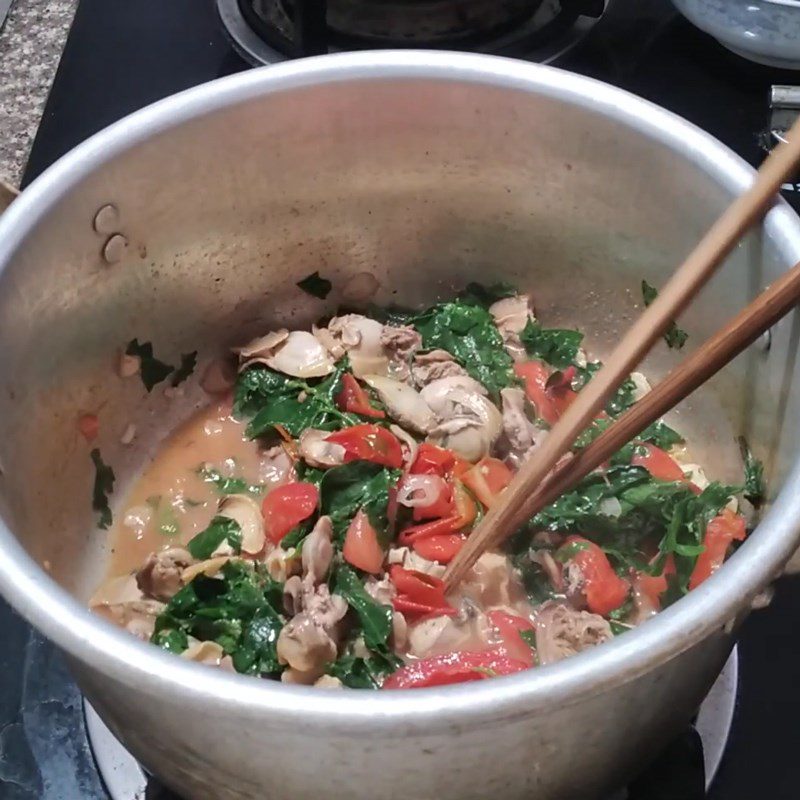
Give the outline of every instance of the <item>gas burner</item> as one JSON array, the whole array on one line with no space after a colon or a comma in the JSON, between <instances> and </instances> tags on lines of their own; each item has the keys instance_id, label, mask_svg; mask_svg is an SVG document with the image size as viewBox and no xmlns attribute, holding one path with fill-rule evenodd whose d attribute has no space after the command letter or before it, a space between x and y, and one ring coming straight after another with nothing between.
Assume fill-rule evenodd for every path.
<instances>
[{"instance_id":1,"label":"gas burner","mask_svg":"<svg viewBox=\"0 0 800 800\"><path fill-rule=\"evenodd\" d=\"M604 14L610 0L217 0L218 14L235 48L246 60L255 65L270 64L290 58L356 49L393 48L429 48L463 50L520 57L547 64L565 53L581 40Z\"/></svg>"},{"instance_id":2,"label":"gas burner","mask_svg":"<svg viewBox=\"0 0 800 800\"><path fill-rule=\"evenodd\" d=\"M148 777L136 760L128 753L103 722L88 702L84 701L87 732L97 766L112 800L181 800L176 795L164 788L156 781ZM738 682L738 656L735 648L722 672L701 706L696 719L694 728L702 744L704 770L706 787L710 786L722 759L732 723ZM613 796L610 800L629 800L629 791L623 790Z\"/></svg>"}]
</instances>

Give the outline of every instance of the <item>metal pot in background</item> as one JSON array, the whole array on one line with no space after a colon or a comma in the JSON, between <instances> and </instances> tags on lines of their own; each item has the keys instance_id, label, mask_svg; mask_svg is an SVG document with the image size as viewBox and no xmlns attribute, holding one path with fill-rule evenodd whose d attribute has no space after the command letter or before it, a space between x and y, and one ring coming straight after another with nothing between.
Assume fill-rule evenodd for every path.
<instances>
[{"instance_id":1,"label":"metal pot in background","mask_svg":"<svg viewBox=\"0 0 800 800\"><path fill-rule=\"evenodd\" d=\"M0 220L0 547L0 588L15 608L67 652L81 688L120 740L145 766L187 797L220 800L325 796L360 798L569 798L594 797L622 783L687 722L727 657L736 627L756 593L778 574L800 537L796 373L798 320L787 318L773 329L769 347L754 347L675 414L675 421L713 476L733 482L741 476L732 435L743 432L766 465L776 496L757 530L723 569L694 593L639 629L572 659L506 679L406 693L328 692L225 674L175 658L137 641L85 611L85 600L102 575L109 542L93 525L89 447L77 433L75 419L85 409L100 409L100 450L117 473L117 499L169 430L205 399L195 379L183 400L150 394L115 375L115 354L132 337L152 341L165 359L197 348L201 369L224 348L276 324L302 326L337 307L337 289L324 302L302 294L295 282L317 269L339 287L354 273L369 271L380 279L378 303L420 304L475 280L510 280L533 292L544 320L585 328L591 351L601 357L638 310L640 280L659 285L723 208L752 178L751 168L703 132L653 105L604 84L549 68L489 57L421 52L345 54L289 63L207 84L145 109L98 134L53 166L15 201ZM680 321L695 345L800 255L800 221L780 202ZM674 354L658 348L647 370L655 378L674 363ZM139 431L136 447L123 447L118 437L132 421Z\"/></svg>"}]
</instances>

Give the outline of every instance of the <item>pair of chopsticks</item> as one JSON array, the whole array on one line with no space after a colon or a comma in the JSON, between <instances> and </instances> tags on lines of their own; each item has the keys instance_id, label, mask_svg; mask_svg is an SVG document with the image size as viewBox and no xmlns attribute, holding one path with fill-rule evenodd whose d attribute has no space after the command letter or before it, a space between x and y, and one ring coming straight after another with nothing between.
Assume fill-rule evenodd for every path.
<instances>
[{"instance_id":1,"label":"pair of chopsticks","mask_svg":"<svg viewBox=\"0 0 800 800\"><path fill-rule=\"evenodd\" d=\"M443 580L449 589L459 582L483 552L495 547L539 511L574 486L621 447L691 393L800 302L800 263L784 274L705 343L662 382L611 425L587 447L572 455L571 450L580 433L595 420L612 394L640 362L671 323L684 310L751 226L763 216L780 188L800 162L800 119L787 134L787 141L776 147L761 167L751 188L730 205L675 273L659 295L630 328L603 367L585 387L515 477L448 567Z\"/></svg>"}]
</instances>

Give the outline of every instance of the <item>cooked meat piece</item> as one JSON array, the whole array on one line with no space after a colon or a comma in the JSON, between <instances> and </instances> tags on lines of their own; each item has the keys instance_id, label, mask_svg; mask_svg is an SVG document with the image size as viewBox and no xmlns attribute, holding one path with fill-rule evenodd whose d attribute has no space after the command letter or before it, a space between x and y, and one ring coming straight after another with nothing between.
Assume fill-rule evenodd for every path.
<instances>
[{"instance_id":1,"label":"cooked meat piece","mask_svg":"<svg viewBox=\"0 0 800 800\"><path fill-rule=\"evenodd\" d=\"M524 329L529 319L533 319L530 295L522 294L500 299L491 305L489 310L493 317L498 328L502 331L506 330L519 333Z\"/></svg>"},{"instance_id":2,"label":"cooked meat piece","mask_svg":"<svg viewBox=\"0 0 800 800\"><path fill-rule=\"evenodd\" d=\"M396 590L393 583L386 577L380 580L370 575L365 582L365 589L370 596L379 603L390 606L396 593Z\"/></svg>"},{"instance_id":3,"label":"cooked meat piece","mask_svg":"<svg viewBox=\"0 0 800 800\"><path fill-rule=\"evenodd\" d=\"M194 559L189 552L181 548L171 548L157 553L150 553L143 565L136 574L136 583L145 596L164 601L168 600L183 587L182 574L185 569L194 563Z\"/></svg>"},{"instance_id":4,"label":"cooked meat piece","mask_svg":"<svg viewBox=\"0 0 800 800\"><path fill-rule=\"evenodd\" d=\"M380 341L389 358L394 361L408 362L411 357L422 345L422 338L420 333L410 326L398 326L384 325Z\"/></svg>"},{"instance_id":5,"label":"cooked meat piece","mask_svg":"<svg viewBox=\"0 0 800 800\"><path fill-rule=\"evenodd\" d=\"M348 352L352 371L357 378L367 374L387 375L389 360L384 350L381 340L384 326L379 322L359 314L349 314L332 318L326 328L313 328L314 335L320 340L336 361Z\"/></svg>"},{"instance_id":6,"label":"cooked meat piece","mask_svg":"<svg viewBox=\"0 0 800 800\"><path fill-rule=\"evenodd\" d=\"M502 431L503 418L499 410L486 396L486 391L482 385L468 376L453 376L433 381L421 390L420 395L435 414L436 424L429 430L429 439L437 445L451 450L470 461L475 462L488 453Z\"/></svg>"},{"instance_id":7,"label":"cooked meat piece","mask_svg":"<svg viewBox=\"0 0 800 800\"><path fill-rule=\"evenodd\" d=\"M610 640L613 636L609 623L602 616L584 611L577 611L565 603L549 602L539 608L536 618L536 638L539 661L543 665L555 662L580 652L594 645Z\"/></svg>"},{"instance_id":8,"label":"cooked meat piece","mask_svg":"<svg viewBox=\"0 0 800 800\"><path fill-rule=\"evenodd\" d=\"M283 583L291 576L297 574L301 571L301 559L295 548L290 548L286 550L279 546L277 546L267 553L263 560L268 573L273 580Z\"/></svg>"},{"instance_id":9,"label":"cooked meat piece","mask_svg":"<svg viewBox=\"0 0 800 800\"><path fill-rule=\"evenodd\" d=\"M516 360L523 360L526 356L525 350L521 343L519 335L527 323L529 319L533 319L529 295L515 295L511 297L501 299L490 306L489 310L502 337L507 351Z\"/></svg>"},{"instance_id":10,"label":"cooked meat piece","mask_svg":"<svg viewBox=\"0 0 800 800\"><path fill-rule=\"evenodd\" d=\"M348 609L347 602L339 595L331 594L326 583L316 587L312 593L303 596L304 608L303 613L310 617L314 622L329 631L334 631L337 625L344 617Z\"/></svg>"},{"instance_id":11,"label":"cooked meat piece","mask_svg":"<svg viewBox=\"0 0 800 800\"><path fill-rule=\"evenodd\" d=\"M292 617L300 613L303 607L303 579L298 575L293 575L286 580L283 587L283 601L284 609L289 616Z\"/></svg>"},{"instance_id":12,"label":"cooked meat piece","mask_svg":"<svg viewBox=\"0 0 800 800\"><path fill-rule=\"evenodd\" d=\"M580 566L573 561L568 561L564 566L562 570L563 590L567 598L572 606L577 609L582 610L588 606L583 591L585 584L585 578Z\"/></svg>"},{"instance_id":13,"label":"cooked meat piece","mask_svg":"<svg viewBox=\"0 0 800 800\"><path fill-rule=\"evenodd\" d=\"M467 375L466 370L454 360L450 353L444 350L436 350L415 355L412 370L414 381L420 386L424 386L435 380L450 377Z\"/></svg>"},{"instance_id":14,"label":"cooked meat piece","mask_svg":"<svg viewBox=\"0 0 800 800\"><path fill-rule=\"evenodd\" d=\"M340 689L345 687L340 680L333 676L325 674L316 680L313 685L317 688L334 689Z\"/></svg>"},{"instance_id":15,"label":"cooked meat piece","mask_svg":"<svg viewBox=\"0 0 800 800\"><path fill-rule=\"evenodd\" d=\"M222 661L225 656L223 649L218 643L211 641L201 641L190 639L190 643L188 648L179 655L185 659L212 666L221 666Z\"/></svg>"},{"instance_id":16,"label":"cooked meat piece","mask_svg":"<svg viewBox=\"0 0 800 800\"><path fill-rule=\"evenodd\" d=\"M419 433L426 434L435 424L434 414L419 392L412 387L401 381L378 375L365 375L364 379L367 384L376 391L391 417L404 427Z\"/></svg>"},{"instance_id":17,"label":"cooked meat piece","mask_svg":"<svg viewBox=\"0 0 800 800\"><path fill-rule=\"evenodd\" d=\"M318 468L328 468L344 464L345 450L340 444L326 441L331 432L309 428L302 433L299 440L299 451L300 455L308 465Z\"/></svg>"},{"instance_id":18,"label":"cooked meat piece","mask_svg":"<svg viewBox=\"0 0 800 800\"><path fill-rule=\"evenodd\" d=\"M293 377L304 378L320 377L330 374L334 368L334 363L326 349L312 333L305 331L295 331L289 332L284 329L266 335L237 350L242 368L255 364L262 363L277 371Z\"/></svg>"},{"instance_id":19,"label":"cooked meat piece","mask_svg":"<svg viewBox=\"0 0 800 800\"><path fill-rule=\"evenodd\" d=\"M133 635L143 641L149 641L154 631L156 617L166 608L165 604L154 600L139 600L112 604L102 604L94 606L93 610L101 616L126 630Z\"/></svg>"},{"instance_id":20,"label":"cooked meat piece","mask_svg":"<svg viewBox=\"0 0 800 800\"><path fill-rule=\"evenodd\" d=\"M525 407L526 401L524 390L517 388L506 388L501 390L503 425L503 430L508 447L508 455L517 465L524 461L536 443L536 437L538 430L526 413Z\"/></svg>"},{"instance_id":21,"label":"cooked meat piece","mask_svg":"<svg viewBox=\"0 0 800 800\"><path fill-rule=\"evenodd\" d=\"M277 641L277 654L280 662L302 672L309 672L323 667L327 663L336 659L337 651L336 643L322 625L317 623L306 612L297 615L282 628Z\"/></svg>"},{"instance_id":22,"label":"cooked meat piece","mask_svg":"<svg viewBox=\"0 0 800 800\"><path fill-rule=\"evenodd\" d=\"M467 574L460 586L461 593L479 607L485 609L506 609L514 613L527 612L527 596L519 578L514 570L508 557L500 553L491 551L483 554Z\"/></svg>"},{"instance_id":23,"label":"cooked meat piece","mask_svg":"<svg viewBox=\"0 0 800 800\"><path fill-rule=\"evenodd\" d=\"M332 533L332 524L329 516L321 516L314 526L311 532L303 542L301 553L302 565L304 575L310 577L314 583L319 583L324 580L328 573L333 556Z\"/></svg>"},{"instance_id":24,"label":"cooked meat piece","mask_svg":"<svg viewBox=\"0 0 800 800\"><path fill-rule=\"evenodd\" d=\"M484 650L491 644L492 630L484 614L479 612L462 620L448 616L431 617L408 627L408 653L419 658L442 654L458 650Z\"/></svg>"},{"instance_id":25,"label":"cooked meat piece","mask_svg":"<svg viewBox=\"0 0 800 800\"><path fill-rule=\"evenodd\" d=\"M313 577L307 574L303 579L293 575L284 585L284 606L288 614L299 615L304 614L322 627L329 631L335 631L337 625L343 618L347 611L347 602L340 596L331 594L327 584L315 586Z\"/></svg>"}]
</instances>

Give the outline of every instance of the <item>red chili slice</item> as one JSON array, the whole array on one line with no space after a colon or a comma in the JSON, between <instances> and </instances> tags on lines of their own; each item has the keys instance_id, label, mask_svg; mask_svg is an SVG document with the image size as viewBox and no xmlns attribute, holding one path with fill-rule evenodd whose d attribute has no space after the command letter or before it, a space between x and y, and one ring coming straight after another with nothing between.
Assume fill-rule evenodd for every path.
<instances>
[{"instance_id":1,"label":"red chili slice","mask_svg":"<svg viewBox=\"0 0 800 800\"><path fill-rule=\"evenodd\" d=\"M342 389L336 397L336 403L341 410L375 418L385 418L385 412L375 408L371 405L369 397L365 390L360 386L354 376L346 372L342 377Z\"/></svg>"},{"instance_id":2,"label":"red chili slice","mask_svg":"<svg viewBox=\"0 0 800 800\"><path fill-rule=\"evenodd\" d=\"M395 468L401 468L403 461L402 449L398 439L388 430L377 425L365 423L340 430L327 436L326 440L341 445L345 450L345 461L364 460Z\"/></svg>"}]
</instances>

